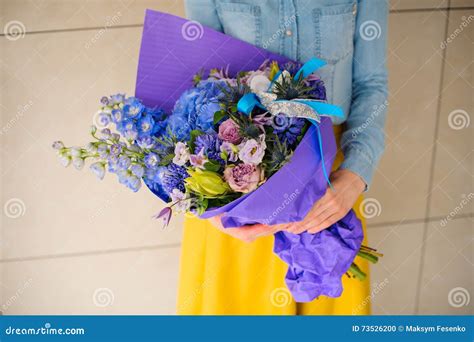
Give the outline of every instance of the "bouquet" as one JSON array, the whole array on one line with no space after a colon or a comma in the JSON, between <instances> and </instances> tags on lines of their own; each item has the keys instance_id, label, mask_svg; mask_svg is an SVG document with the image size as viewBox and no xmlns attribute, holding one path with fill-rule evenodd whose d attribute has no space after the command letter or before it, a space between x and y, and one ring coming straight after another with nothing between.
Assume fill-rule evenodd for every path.
<instances>
[{"instance_id":1,"label":"bouquet","mask_svg":"<svg viewBox=\"0 0 474 342\"><path fill-rule=\"evenodd\" d=\"M63 165L83 169L86 160L92 160L90 168L101 180L107 172L116 174L119 182L134 191L138 191L143 183L160 198L170 204L155 216L162 220L165 226L169 223L173 212L190 212L205 219L220 214L223 227L239 227L250 224L262 223L269 225L299 221L303 219L315 201L323 195L330 182L328 176L336 151L330 116L342 115L339 108L327 103L324 82L313 73L325 63L317 59L313 59L304 64L276 59L266 59L255 69L244 69L232 63L199 69L190 79L190 87L181 93L172 107L164 100L161 105L146 99L149 95L137 86L137 93L144 93L143 97L126 97L123 93L102 98L98 118L100 128L92 126L91 133L94 140L82 147L66 147L60 140L53 144ZM342 293L341 277L345 274L363 279L365 275L353 262L356 254L376 263L380 255L374 250L361 244L363 235L360 222L351 210L342 220L322 232L315 234L304 233L297 235L282 231L275 234L275 253L289 265L286 282L296 301L309 301L321 295L336 297ZM145 66L149 51L146 46L151 43L144 32L140 62ZM159 21L163 27L180 27L182 19L165 15L169 22ZM149 11L144 30L150 24L158 13ZM209 35L225 36L209 29L213 32ZM142 70L139 65L139 81Z\"/></svg>"}]
</instances>

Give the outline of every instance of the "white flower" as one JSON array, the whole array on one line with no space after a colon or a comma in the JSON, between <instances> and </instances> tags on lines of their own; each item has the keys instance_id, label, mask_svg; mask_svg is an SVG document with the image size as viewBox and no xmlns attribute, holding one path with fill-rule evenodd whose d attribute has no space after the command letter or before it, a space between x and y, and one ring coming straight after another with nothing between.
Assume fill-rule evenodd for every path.
<instances>
[{"instance_id":1,"label":"white flower","mask_svg":"<svg viewBox=\"0 0 474 342\"><path fill-rule=\"evenodd\" d=\"M74 157L72 161L73 166L78 170L81 170L84 166L84 159L79 157Z\"/></svg>"},{"instance_id":2,"label":"white flower","mask_svg":"<svg viewBox=\"0 0 474 342\"><path fill-rule=\"evenodd\" d=\"M269 87L271 82L270 81L265 75L256 75L249 80L249 85L252 91L252 92L256 93L261 92L265 92L267 91Z\"/></svg>"},{"instance_id":3,"label":"white flower","mask_svg":"<svg viewBox=\"0 0 474 342\"><path fill-rule=\"evenodd\" d=\"M254 139L250 139L244 142L239 145L239 159L245 163L254 165L258 165L262 162L265 152L266 147L265 136L261 135L258 141Z\"/></svg>"},{"instance_id":4,"label":"white flower","mask_svg":"<svg viewBox=\"0 0 474 342\"><path fill-rule=\"evenodd\" d=\"M62 166L67 167L70 165L71 161L71 157L66 155L60 155L59 158L60 162Z\"/></svg>"},{"instance_id":5,"label":"white flower","mask_svg":"<svg viewBox=\"0 0 474 342\"><path fill-rule=\"evenodd\" d=\"M188 160L189 160L190 154L189 148L187 147L186 143L180 142L178 142L175 147L174 151L175 155L173 159L173 163L177 165L181 166L185 165Z\"/></svg>"},{"instance_id":6,"label":"white flower","mask_svg":"<svg viewBox=\"0 0 474 342\"><path fill-rule=\"evenodd\" d=\"M185 212L189 209L190 205L190 200L188 199L186 194L175 188L176 189L173 189L170 195L172 202L176 202L175 208L176 208L178 212Z\"/></svg>"}]
</instances>

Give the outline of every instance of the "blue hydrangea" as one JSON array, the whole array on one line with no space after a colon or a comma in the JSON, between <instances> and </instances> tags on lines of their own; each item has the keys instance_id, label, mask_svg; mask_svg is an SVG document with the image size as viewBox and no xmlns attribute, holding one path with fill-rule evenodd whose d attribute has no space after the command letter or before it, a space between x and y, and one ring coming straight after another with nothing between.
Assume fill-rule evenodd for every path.
<instances>
[{"instance_id":1,"label":"blue hydrangea","mask_svg":"<svg viewBox=\"0 0 474 342\"><path fill-rule=\"evenodd\" d=\"M209 133L213 132L213 119L214 113L220 109L219 102L224 95L221 89L226 83L213 81L202 81L195 87L188 90L183 93L176 103L169 121L169 127L172 133L180 140L188 140L190 131L196 129Z\"/></svg>"}]
</instances>

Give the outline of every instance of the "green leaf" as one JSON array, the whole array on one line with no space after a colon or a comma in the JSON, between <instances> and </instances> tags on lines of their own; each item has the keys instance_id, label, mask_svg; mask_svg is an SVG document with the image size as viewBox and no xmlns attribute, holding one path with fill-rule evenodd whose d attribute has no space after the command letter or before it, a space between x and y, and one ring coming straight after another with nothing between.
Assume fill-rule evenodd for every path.
<instances>
[{"instance_id":1,"label":"green leaf","mask_svg":"<svg viewBox=\"0 0 474 342\"><path fill-rule=\"evenodd\" d=\"M174 154L170 153L171 154L168 154L161 159L159 163L160 166L165 166L169 165L172 161L174 157Z\"/></svg>"},{"instance_id":2,"label":"green leaf","mask_svg":"<svg viewBox=\"0 0 474 342\"><path fill-rule=\"evenodd\" d=\"M225 110L215 111L214 116L213 123L216 124L218 123L227 115L225 111L223 111Z\"/></svg>"},{"instance_id":3,"label":"green leaf","mask_svg":"<svg viewBox=\"0 0 474 342\"><path fill-rule=\"evenodd\" d=\"M219 162L212 160L210 160L204 164L205 171L206 170L215 172L219 171L219 170L221 167L220 163L217 163Z\"/></svg>"}]
</instances>

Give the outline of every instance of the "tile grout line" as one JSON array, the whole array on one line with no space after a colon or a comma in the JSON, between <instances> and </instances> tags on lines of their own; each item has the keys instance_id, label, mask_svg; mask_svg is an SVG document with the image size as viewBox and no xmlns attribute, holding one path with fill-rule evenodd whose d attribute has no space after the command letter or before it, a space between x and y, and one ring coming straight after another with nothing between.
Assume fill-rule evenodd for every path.
<instances>
[{"instance_id":1,"label":"tile grout line","mask_svg":"<svg viewBox=\"0 0 474 342\"><path fill-rule=\"evenodd\" d=\"M444 220L449 215L445 215L443 216L435 216L422 218L408 219L400 221L388 221L376 223L372 224L368 223L367 226L368 229L375 228L373 229L384 227L396 225L401 225L421 223L427 223ZM453 220L466 218L470 218L474 217L474 213L465 213L467 214L462 214L456 215L453 219Z\"/></svg>"},{"instance_id":2,"label":"tile grout line","mask_svg":"<svg viewBox=\"0 0 474 342\"><path fill-rule=\"evenodd\" d=\"M39 34L60 33L68 32L89 31L104 29L104 26L95 26L91 27L80 27L65 29L53 29L47 30L29 31L23 32L27 35ZM443 8L429 8L409 9L389 10L389 13L399 14L400 13L414 13L421 12L442 11L446 11L467 10L474 9L474 6L467 6L463 7L449 8L450 7ZM106 26L107 30L113 29L132 28L143 27L144 23L138 23L136 24L120 25L116 25L107 27ZM0 33L0 37L4 37L7 35L4 33Z\"/></svg>"},{"instance_id":3,"label":"tile grout line","mask_svg":"<svg viewBox=\"0 0 474 342\"><path fill-rule=\"evenodd\" d=\"M166 249L180 247L182 243L170 243L172 244L155 245L118 248L106 250L95 250L82 252L57 254L33 256L21 257L14 258L0 259L0 264L5 263L45 260L50 259L56 259L87 256L102 255L106 255L110 254L132 252L156 250ZM416 223L427 223L441 220L447 216L439 216L437 217L433 217L429 219L417 219L405 220L401 222L392 221L392 222L379 223L374 226L377 228L395 225L399 226ZM474 217L474 213L470 213L466 214L458 215L451 220L457 220ZM374 228L369 225L368 229Z\"/></svg>"},{"instance_id":4,"label":"tile grout line","mask_svg":"<svg viewBox=\"0 0 474 342\"><path fill-rule=\"evenodd\" d=\"M449 3L447 7L422 8L416 9L393 9L388 12L391 13L413 13L420 12L443 11L452 10L450 11L457 10L467 10L474 9L474 6L468 6L451 8Z\"/></svg>"},{"instance_id":5,"label":"tile grout line","mask_svg":"<svg viewBox=\"0 0 474 342\"><path fill-rule=\"evenodd\" d=\"M432 188L434 181L434 174L436 162L437 144L439 133L442 99L442 92L444 80L444 76L447 52L447 47L442 52L442 61L440 71L440 78L438 94L437 108L435 122L435 128L433 140L433 149L432 153L429 177L429 186L428 190L429 192L426 201L425 217L429 219L432 194L431 188ZM422 242L420 253L420 263L418 272L418 276L416 288L414 313L415 315L419 314L421 294L421 288L426 250L426 241L428 233L429 223L425 222L423 229ZM451 0L448 0L448 9L446 14L444 35L443 39L446 40L448 35Z\"/></svg>"},{"instance_id":6,"label":"tile grout line","mask_svg":"<svg viewBox=\"0 0 474 342\"><path fill-rule=\"evenodd\" d=\"M64 29L52 29L48 30L28 31L24 32L26 36L27 35L41 34L60 33L73 32L84 31L91 31L103 29L111 30L112 29L135 28L144 26L143 22L142 24L117 25L115 25L108 27L101 26L87 27L72 28ZM0 33L0 37L4 37L7 35L4 33Z\"/></svg>"},{"instance_id":7,"label":"tile grout line","mask_svg":"<svg viewBox=\"0 0 474 342\"><path fill-rule=\"evenodd\" d=\"M119 253L134 252L167 249L179 247L181 246L181 243L170 243L170 244L128 247L112 249L104 250L97 250L82 252L55 254L24 257L10 258L0 260L0 264L10 263L14 262L35 261L41 260L56 259L76 257L90 256L101 255L106 255Z\"/></svg>"}]
</instances>

